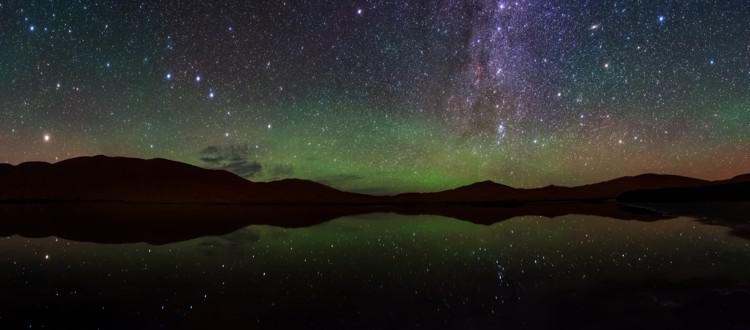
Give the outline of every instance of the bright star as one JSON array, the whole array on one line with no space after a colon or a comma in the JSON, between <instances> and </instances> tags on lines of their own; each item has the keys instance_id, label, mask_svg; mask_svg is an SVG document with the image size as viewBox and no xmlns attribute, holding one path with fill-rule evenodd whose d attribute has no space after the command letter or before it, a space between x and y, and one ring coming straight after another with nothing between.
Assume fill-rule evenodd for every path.
<instances>
[{"instance_id":1,"label":"bright star","mask_svg":"<svg viewBox=\"0 0 750 330\"><path fill-rule=\"evenodd\" d=\"M363 9L359 8L356 10L356 14L361 16L363 13Z\"/></svg>"},{"instance_id":2,"label":"bright star","mask_svg":"<svg viewBox=\"0 0 750 330\"><path fill-rule=\"evenodd\" d=\"M195 77L195 81L197 82L201 82L201 77L202 76L198 75Z\"/></svg>"},{"instance_id":3,"label":"bright star","mask_svg":"<svg viewBox=\"0 0 750 330\"><path fill-rule=\"evenodd\" d=\"M43 140L45 143L49 143L51 140L51 135L46 133L43 136Z\"/></svg>"},{"instance_id":4,"label":"bright star","mask_svg":"<svg viewBox=\"0 0 750 330\"><path fill-rule=\"evenodd\" d=\"M506 128L504 124L502 123L500 123L497 128L496 135L496 144L498 144L499 145L505 137L506 135Z\"/></svg>"}]
</instances>

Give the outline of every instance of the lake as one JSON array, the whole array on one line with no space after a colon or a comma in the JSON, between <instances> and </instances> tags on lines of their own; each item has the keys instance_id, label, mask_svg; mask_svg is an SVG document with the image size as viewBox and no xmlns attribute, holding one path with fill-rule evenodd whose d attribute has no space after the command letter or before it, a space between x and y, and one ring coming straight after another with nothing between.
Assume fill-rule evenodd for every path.
<instances>
[{"instance_id":1,"label":"lake","mask_svg":"<svg viewBox=\"0 0 750 330\"><path fill-rule=\"evenodd\" d=\"M685 217L654 221L623 220L599 216L569 215L556 217L518 216L492 224L478 224L444 216L377 213L345 216L307 226L285 228L259 224L242 227L225 234L158 243L97 243L50 237L29 238L12 233L0 240L0 293L0 325L4 328L147 329L174 328L214 328L231 325L257 329L313 328L318 329L377 329L410 328L440 329L557 328L750 328L750 303L750 240L733 234L731 228ZM179 222L172 223L179 232Z\"/></svg>"}]
</instances>

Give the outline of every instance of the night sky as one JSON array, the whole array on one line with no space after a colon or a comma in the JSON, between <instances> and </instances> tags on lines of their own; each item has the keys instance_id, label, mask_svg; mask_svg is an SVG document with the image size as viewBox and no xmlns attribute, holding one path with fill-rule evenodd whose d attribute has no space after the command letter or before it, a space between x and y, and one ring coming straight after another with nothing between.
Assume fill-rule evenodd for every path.
<instances>
[{"instance_id":1,"label":"night sky","mask_svg":"<svg viewBox=\"0 0 750 330\"><path fill-rule=\"evenodd\" d=\"M750 2L745 0L645 1L438 0L434 1L373 0L225 1L108 1L0 0L0 162L54 161L77 156L100 154L172 159L206 167L227 169L250 179L262 181L293 177L315 180L348 190L375 193L436 190L488 179L515 186L574 185L647 172L669 173L716 179L750 171Z\"/></svg>"}]
</instances>

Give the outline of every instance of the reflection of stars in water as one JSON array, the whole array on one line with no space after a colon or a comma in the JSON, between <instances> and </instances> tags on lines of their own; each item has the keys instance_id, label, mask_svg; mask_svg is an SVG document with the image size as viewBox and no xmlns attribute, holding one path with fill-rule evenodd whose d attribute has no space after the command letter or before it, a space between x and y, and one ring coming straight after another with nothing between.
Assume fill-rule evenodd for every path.
<instances>
[{"instance_id":1,"label":"reflection of stars in water","mask_svg":"<svg viewBox=\"0 0 750 330\"><path fill-rule=\"evenodd\" d=\"M65 250L52 262L48 243L52 238L25 239L17 236L7 238L10 243L26 247L6 261L6 272L26 280L21 292L41 301L39 308L80 299L78 310L96 315L102 311L102 302L114 301L126 289L146 292L131 303L127 312L138 315L132 328L142 328L141 322L163 315L163 311L186 316L192 306L203 313L226 310L228 305L249 312L261 310L252 320L273 321L287 309L331 301L314 294L299 295L305 300L295 302L279 301L278 290L255 290L260 287L278 287L313 293L355 280L364 283L355 293L366 298L374 290L387 291L374 297L385 300L393 294L419 296L419 301L442 301L441 307L433 317L457 315L451 311L462 311L468 296L484 307L478 311L494 318L500 309L519 300L523 304L542 293L573 292L620 275L627 280L639 281L643 274L659 279L666 278L676 270L710 268L715 272L741 281L745 273L736 273L737 252L749 249L747 242L727 235L725 230L686 219L639 223L594 217L568 216L551 223L547 218L529 218L510 220L490 227L436 218L404 218L397 221L382 221L382 226L354 218L334 220L334 225L308 227L304 231L256 226L246 232L261 233L262 244L257 244L257 236L228 234L224 237L206 237L164 246L122 245L103 246L64 240L60 247ZM371 259L399 265L398 271L383 271L375 265L357 263L365 249ZM43 276L51 265L65 270L67 277L60 279ZM166 273L160 286L136 280ZM81 299L81 295L91 291L75 289L95 286L98 299ZM644 240L662 242L666 249L640 244ZM333 234L338 250L332 251L329 242ZM475 286L455 286L468 280L475 281ZM197 271L186 273L173 270L190 268ZM290 263L298 271L289 276ZM474 289L482 286L482 295L477 296ZM234 304L234 298L252 305ZM192 289L185 289L184 282L192 283ZM55 301L43 298L54 293ZM120 283L121 287L111 287L110 283ZM55 290L39 292L39 287ZM271 305L272 309L253 308ZM467 268L471 272L455 272ZM195 258L203 260L196 265Z\"/></svg>"},{"instance_id":2,"label":"reflection of stars in water","mask_svg":"<svg viewBox=\"0 0 750 330\"><path fill-rule=\"evenodd\" d=\"M505 269L501 264L499 260L496 260L497 272L498 284L502 286L504 284L505 274Z\"/></svg>"}]
</instances>

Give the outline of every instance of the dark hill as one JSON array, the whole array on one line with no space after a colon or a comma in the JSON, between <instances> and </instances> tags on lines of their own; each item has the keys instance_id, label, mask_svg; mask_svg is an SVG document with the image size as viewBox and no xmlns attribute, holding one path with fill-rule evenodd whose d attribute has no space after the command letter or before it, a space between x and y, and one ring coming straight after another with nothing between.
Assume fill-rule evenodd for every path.
<instances>
[{"instance_id":1,"label":"dark hill","mask_svg":"<svg viewBox=\"0 0 750 330\"><path fill-rule=\"evenodd\" d=\"M470 203L482 203L502 201L513 200L518 190L514 188L490 181L484 181L449 190L432 193L407 193L394 196L389 199L395 202L405 203L414 202L431 202L442 203L447 202Z\"/></svg>"},{"instance_id":2,"label":"dark hill","mask_svg":"<svg viewBox=\"0 0 750 330\"><path fill-rule=\"evenodd\" d=\"M499 203L517 201L544 201L567 200L604 200L617 198L623 192L639 189L651 189L671 187L688 187L708 184L708 181L686 177L670 175L646 174L632 177L624 177L600 183L575 187L550 186L530 189L518 189L488 181L473 184L450 190L433 193L411 193L394 196L393 199L398 202L426 202L484 203Z\"/></svg>"},{"instance_id":3,"label":"dark hill","mask_svg":"<svg viewBox=\"0 0 750 330\"><path fill-rule=\"evenodd\" d=\"M233 203L256 204L297 203L332 204L436 204L445 203L468 204L486 204L514 206L524 202L610 200L622 195L626 198L635 198L636 194L622 194L632 191L650 191L655 189L674 188L708 187L722 183L750 183L750 175L739 176L729 180L712 182L680 176L651 174L619 178L604 182L576 187L549 186L531 189L517 189L490 181L480 182L450 190L432 193L410 193L393 196L381 197L344 192L310 181L291 179L272 182L251 182L224 170L210 170L178 162L162 159L145 160L132 158L97 156L70 159L56 163L30 162L14 166L0 163L0 202L81 201L135 202L156 203ZM726 188L692 189L681 195L675 189L666 192L694 200L689 194L701 192L697 196L716 199L708 195L715 193L725 199L734 194L744 193L744 186L740 185ZM659 193L641 193L644 199L659 197Z\"/></svg>"},{"instance_id":4,"label":"dark hill","mask_svg":"<svg viewBox=\"0 0 750 330\"><path fill-rule=\"evenodd\" d=\"M729 202L750 201L750 181L744 181L734 182L734 180L728 180L727 183L718 183L701 186L677 188L670 188L646 190L636 190L623 193L618 199L619 202L630 203L673 203L696 202Z\"/></svg>"},{"instance_id":5,"label":"dark hill","mask_svg":"<svg viewBox=\"0 0 750 330\"><path fill-rule=\"evenodd\" d=\"M654 189L672 187L686 187L704 185L709 183L709 181L686 177L673 175L655 174L642 174L642 175L617 178L609 181L576 187L564 188L560 196L566 199L613 199L625 192L640 189ZM542 192L541 196L545 195Z\"/></svg>"},{"instance_id":6,"label":"dark hill","mask_svg":"<svg viewBox=\"0 0 750 330\"><path fill-rule=\"evenodd\" d=\"M721 182L728 183L749 182L750 182L750 174L743 174L745 175L741 175L734 177L731 179L725 181L721 181Z\"/></svg>"},{"instance_id":7,"label":"dark hill","mask_svg":"<svg viewBox=\"0 0 750 330\"><path fill-rule=\"evenodd\" d=\"M367 196L343 192L314 182L299 180L288 180L266 183L254 183L223 170L210 170L164 159L145 160L132 158L97 156L70 159L53 164L38 162L23 163L17 166L0 166L0 201L103 201L181 203L324 203L357 202L368 200Z\"/></svg>"}]
</instances>

